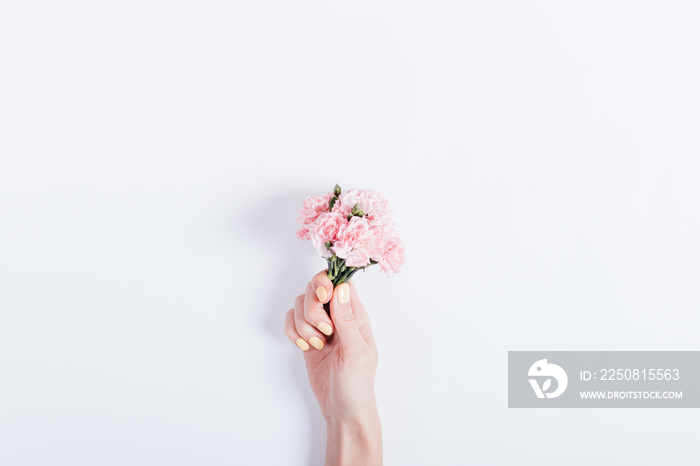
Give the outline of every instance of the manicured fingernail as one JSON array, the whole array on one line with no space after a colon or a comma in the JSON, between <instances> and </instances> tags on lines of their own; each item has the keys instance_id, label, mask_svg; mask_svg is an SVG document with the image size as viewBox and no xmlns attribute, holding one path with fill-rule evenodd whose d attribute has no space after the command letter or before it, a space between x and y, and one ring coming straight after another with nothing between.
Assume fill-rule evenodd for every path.
<instances>
[{"instance_id":1,"label":"manicured fingernail","mask_svg":"<svg viewBox=\"0 0 700 466\"><path fill-rule=\"evenodd\" d=\"M315 348L319 350L321 350L324 346L324 342L319 338L315 336L309 339L309 343Z\"/></svg>"},{"instance_id":2,"label":"manicured fingernail","mask_svg":"<svg viewBox=\"0 0 700 466\"><path fill-rule=\"evenodd\" d=\"M344 304L349 302L349 286L347 283L343 283L338 287L337 292L337 297L339 302Z\"/></svg>"},{"instance_id":3,"label":"manicured fingernail","mask_svg":"<svg viewBox=\"0 0 700 466\"><path fill-rule=\"evenodd\" d=\"M328 295L327 292L326 288L323 286L318 286L315 292L319 300L323 303L326 299Z\"/></svg>"},{"instance_id":4,"label":"manicured fingernail","mask_svg":"<svg viewBox=\"0 0 700 466\"><path fill-rule=\"evenodd\" d=\"M295 343L302 351L306 351L309 349L309 345L304 339L300 338L298 338L295 342Z\"/></svg>"},{"instance_id":5,"label":"manicured fingernail","mask_svg":"<svg viewBox=\"0 0 700 466\"><path fill-rule=\"evenodd\" d=\"M328 336L332 334L332 328L328 323L324 322L320 322L317 326L318 329L324 334Z\"/></svg>"}]
</instances>

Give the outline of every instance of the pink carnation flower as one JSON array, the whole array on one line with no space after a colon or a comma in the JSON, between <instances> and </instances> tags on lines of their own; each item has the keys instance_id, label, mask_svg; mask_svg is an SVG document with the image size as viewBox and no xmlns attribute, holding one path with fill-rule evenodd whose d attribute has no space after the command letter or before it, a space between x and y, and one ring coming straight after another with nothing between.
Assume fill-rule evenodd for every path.
<instances>
[{"instance_id":1,"label":"pink carnation flower","mask_svg":"<svg viewBox=\"0 0 700 466\"><path fill-rule=\"evenodd\" d=\"M306 198L303 205L303 208L299 209L299 215L297 222L301 227L296 233L297 238L304 240L311 240L310 231L320 214L329 210L329 203L333 193L327 193L316 196Z\"/></svg>"},{"instance_id":2,"label":"pink carnation flower","mask_svg":"<svg viewBox=\"0 0 700 466\"><path fill-rule=\"evenodd\" d=\"M346 265L353 267L363 267L369 264L371 254L375 247L376 241L375 235L371 228L368 219L361 217L352 217L346 225L341 226L338 232L337 239L332 248L334 253L340 258L345 260Z\"/></svg>"},{"instance_id":3,"label":"pink carnation flower","mask_svg":"<svg viewBox=\"0 0 700 466\"><path fill-rule=\"evenodd\" d=\"M351 213L352 206L350 206L343 204L339 199L334 205L332 211L335 212L339 213L345 216L346 217L350 215Z\"/></svg>"},{"instance_id":4,"label":"pink carnation flower","mask_svg":"<svg viewBox=\"0 0 700 466\"><path fill-rule=\"evenodd\" d=\"M378 193L372 190L350 189L338 198L344 209L348 209L348 214L354 206L359 204L359 207L365 215L371 218L391 215L387 200Z\"/></svg>"},{"instance_id":5,"label":"pink carnation flower","mask_svg":"<svg viewBox=\"0 0 700 466\"><path fill-rule=\"evenodd\" d=\"M398 272L405 259L405 249L404 244L397 231L393 228L385 228L376 245L376 249L372 252L372 258L378 262L382 271L388 276Z\"/></svg>"},{"instance_id":6,"label":"pink carnation flower","mask_svg":"<svg viewBox=\"0 0 700 466\"><path fill-rule=\"evenodd\" d=\"M332 257L332 252L326 246L326 242L336 242L339 231L342 227L348 224L347 216L337 212L324 212L319 215L309 232L312 242L322 257Z\"/></svg>"}]
</instances>

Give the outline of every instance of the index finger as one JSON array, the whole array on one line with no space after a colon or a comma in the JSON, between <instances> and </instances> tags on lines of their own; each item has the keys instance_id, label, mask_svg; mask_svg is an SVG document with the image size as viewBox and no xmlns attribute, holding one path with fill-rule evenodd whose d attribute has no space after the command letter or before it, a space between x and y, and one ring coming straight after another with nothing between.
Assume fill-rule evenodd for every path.
<instances>
[{"instance_id":1,"label":"index finger","mask_svg":"<svg viewBox=\"0 0 700 466\"><path fill-rule=\"evenodd\" d=\"M315 327L326 336L330 336L333 332L333 326L330 317L324 309L324 304L330 300L333 292L333 286L325 271L321 271L313 277L307 286L306 294L307 296L304 303L304 314L305 320Z\"/></svg>"},{"instance_id":2,"label":"index finger","mask_svg":"<svg viewBox=\"0 0 700 466\"><path fill-rule=\"evenodd\" d=\"M333 286L332 282L328 277L327 270L323 270L315 275L311 280L310 284L318 299L322 304L328 303L333 293Z\"/></svg>"}]
</instances>

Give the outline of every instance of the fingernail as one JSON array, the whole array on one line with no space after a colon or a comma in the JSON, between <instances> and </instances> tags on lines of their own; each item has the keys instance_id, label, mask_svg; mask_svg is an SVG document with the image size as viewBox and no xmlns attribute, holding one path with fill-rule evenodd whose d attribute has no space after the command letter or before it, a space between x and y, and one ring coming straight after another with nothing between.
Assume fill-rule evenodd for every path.
<instances>
[{"instance_id":1,"label":"fingernail","mask_svg":"<svg viewBox=\"0 0 700 466\"><path fill-rule=\"evenodd\" d=\"M325 302L326 299L328 295L327 292L326 288L323 286L318 286L315 292L318 298L321 302Z\"/></svg>"},{"instance_id":2,"label":"fingernail","mask_svg":"<svg viewBox=\"0 0 700 466\"><path fill-rule=\"evenodd\" d=\"M319 338L315 336L309 339L309 342L312 346L318 350L321 350L324 346L324 342Z\"/></svg>"},{"instance_id":3,"label":"fingernail","mask_svg":"<svg viewBox=\"0 0 700 466\"><path fill-rule=\"evenodd\" d=\"M300 338L298 338L295 342L295 343L302 351L306 351L309 349L309 345L308 344L304 339Z\"/></svg>"},{"instance_id":4,"label":"fingernail","mask_svg":"<svg viewBox=\"0 0 700 466\"><path fill-rule=\"evenodd\" d=\"M349 285L346 283L342 283L338 288L337 293L338 293L337 297L339 302L344 304L349 302Z\"/></svg>"},{"instance_id":5,"label":"fingernail","mask_svg":"<svg viewBox=\"0 0 700 466\"><path fill-rule=\"evenodd\" d=\"M324 322L320 322L317 326L318 329L324 334L328 336L332 334L332 328L328 323Z\"/></svg>"}]
</instances>

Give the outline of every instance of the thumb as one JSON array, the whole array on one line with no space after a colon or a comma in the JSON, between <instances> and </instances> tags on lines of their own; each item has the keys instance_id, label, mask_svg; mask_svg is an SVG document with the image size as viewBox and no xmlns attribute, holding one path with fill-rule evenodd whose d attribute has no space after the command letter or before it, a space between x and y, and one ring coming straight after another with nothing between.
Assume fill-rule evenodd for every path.
<instances>
[{"instance_id":1,"label":"thumb","mask_svg":"<svg viewBox=\"0 0 700 466\"><path fill-rule=\"evenodd\" d=\"M331 317L342 348L346 351L351 351L367 344L366 343L361 333L352 308L350 288L348 283L342 283L334 289L333 297L330 303Z\"/></svg>"}]
</instances>

